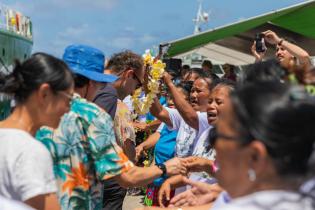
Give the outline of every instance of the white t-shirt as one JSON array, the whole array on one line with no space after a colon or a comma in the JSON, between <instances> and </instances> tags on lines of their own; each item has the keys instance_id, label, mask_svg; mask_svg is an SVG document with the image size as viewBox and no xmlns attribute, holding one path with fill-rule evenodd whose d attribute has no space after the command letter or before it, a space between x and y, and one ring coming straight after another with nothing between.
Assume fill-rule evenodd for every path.
<instances>
[{"instance_id":1,"label":"white t-shirt","mask_svg":"<svg viewBox=\"0 0 315 210\"><path fill-rule=\"evenodd\" d=\"M313 196L315 199L315 177L309 180L304 183L303 184L300 188L301 191L307 194L309 194Z\"/></svg>"},{"instance_id":2,"label":"white t-shirt","mask_svg":"<svg viewBox=\"0 0 315 210\"><path fill-rule=\"evenodd\" d=\"M50 154L44 145L43 145L26 132L16 129L0 129L0 195L7 198L20 201L25 201L38 195L52 193L57 191L56 183L54 177L52 160Z\"/></svg>"},{"instance_id":3,"label":"white t-shirt","mask_svg":"<svg viewBox=\"0 0 315 210\"><path fill-rule=\"evenodd\" d=\"M176 139L176 156L181 157L186 157L192 155L193 150L194 146L202 133L211 126L208 123L207 117L207 113L205 112L197 112L199 123L199 130L197 130L189 126L185 121L177 110L165 107L169 114L170 119L172 123L172 127L169 127L170 130L178 130L178 133Z\"/></svg>"},{"instance_id":4,"label":"white t-shirt","mask_svg":"<svg viewBox=\"0 0 315 210\"><path fill-rule=\"evenodd\" d=\"M192 155L194 156L201 157L211 160L215 160L215 157L216 153L213 147L209 149L210 144L209 139L209 133L210 133L213 126L209 126L200 136L195 145Z\"/></svg>"},{"instance_id":5,"label":"white t-shirt","mask_svg":"<svg viewBox=\"0 0 315 210\"><path fill-rule=\"evenodd\" d=\"M242 197L234 199L229 203L221 206L217 206L213 209L228 210L314 210L314 207L312 205L312 199L308 197L303 197L299 194L295 192L284 191L280 190L272 190L268 191L264 191L258 192Z\"/></svg>"},{"instance_id":6,"label":"white t-shirt","mask_svg":"<svg viewBox=\"0 0 315 210\"><path fill-rule=\"evenodd\" d=\"M34 209L22 203L15 201L4 198L0 196L0 210L34 210Z\"/></svg>"},{"instance_id":7,"label":"white t-shirt","mask_svg":"<svg viewBox=\"0 0 315 210\"><path fill-rule=\"evenodd\" d=\"M209 148L210 146L209 138L209 134L211 131L213 127L214 126L211 126L203 132L198 139L193 151L192 156L195 156L205 158L214 161L215 159L216 153L214 148ZM210 184L216 183L217 181L216 179L205 172L191 172L188 178L194 181L198 181L203 182Z\"/></svg>"},{"instance_id":8,"label":"white t-shirt","mask_svg":"<svg viewBox=\"0 0 315 210\"><path fill-rule=\"evenodd\" d=\"M165 123L161 123L157 129L156 128L156 132L161 133L163 129L166 124Z\"/></svg>"}]
</instances>

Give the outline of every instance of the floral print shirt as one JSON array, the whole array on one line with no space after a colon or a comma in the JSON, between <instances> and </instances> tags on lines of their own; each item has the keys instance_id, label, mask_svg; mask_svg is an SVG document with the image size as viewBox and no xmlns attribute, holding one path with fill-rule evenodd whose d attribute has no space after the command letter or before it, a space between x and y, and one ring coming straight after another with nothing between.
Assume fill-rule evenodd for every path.
<instances>
[{"instance_id":1,"label":"floral print shirt","mask_svg":"<svg viewBox=\"0 0 315 210\"><path fill-rule=\"evenodd\" d=\"M103 198L101 181L119 175L134 166L125 155L120 147L116 143L112 119L108 114L96 105L85 100L76 95L71 104L71 111L64 115L59 125L58 129L54 130L46 127L41 128L35 137L44 144L50 152L52 156L54 164L54 171L58 186L58 197L62 209L97 209L102 209L102 200Z\"/></svg>"},{"instance_id":2,"label":"floral print shirt","mask_svg":"<svg viewBox=\"0 0 315 210\"><path fill-rule=\"evenodd\" d=\"M127 139L131 140L134 144L136 144L135 140L136 138L135 131L132 122L132 115L128 108L128 107L125 103L120 100L118 100L117 104L117 108L114 120L115 134L116 132L118 142L121 146L124 145L124 144Z\"/></svg>"}]
</instances>

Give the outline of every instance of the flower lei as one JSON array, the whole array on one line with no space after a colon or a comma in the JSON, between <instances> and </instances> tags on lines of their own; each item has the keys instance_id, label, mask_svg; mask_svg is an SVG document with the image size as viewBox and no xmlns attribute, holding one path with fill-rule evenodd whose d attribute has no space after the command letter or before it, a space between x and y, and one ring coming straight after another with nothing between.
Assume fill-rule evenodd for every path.
<instances>
[{"instance_id":1,"label":"flower lei","mask_svg":"<svg viewBox=\"0 0 315 210\"><path fill-rule=\"evenodd\" d=\"M165 65L161 60L157 59L152 56L151 55L149 50L146 50L145 54L143 56L145 68L148 70L149 75L149 79L147 87L148 87L149 92L141 102L139 99L142 92L142 87L135 90L134 94L132 96L133 107L137 114L142 115L148 113L151 106L156 96L159 92L159 81L164 71Z\"/></svg>"}]
</instances>

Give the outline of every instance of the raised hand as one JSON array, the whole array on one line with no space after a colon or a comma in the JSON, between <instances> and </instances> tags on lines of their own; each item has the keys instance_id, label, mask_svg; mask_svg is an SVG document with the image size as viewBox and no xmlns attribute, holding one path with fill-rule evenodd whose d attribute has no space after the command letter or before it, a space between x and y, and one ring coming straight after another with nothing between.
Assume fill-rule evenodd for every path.
<instances>
[{"instance_id":1,"label":"raised hand","mask_svg":"<svg viewBox=\"0 0 315 210\"><path fill-rule=\"evenodd\" d=\"M172 77L169 73L165 71L166 72L164 72L162 77L165 84L167 85L171 83L172 83Z\"/></svg>"},{"instance_id":2,"label":"raised hand","mask_svg":"<svg viewBox=\"0 0 315 210\"><path fill-rule=\"evenodd\" d=\"M214 201L217 197L222 191L222 189L216 184L210 185L205 183L192 181L186 178L184 178L184 182L192 186L192 188L184 192L177 195L173 198L171 199L169 207L172 207L177 206L175 207L184 206L192 206L203 205Z\"/></svg>"},{"instance_id":3,"label":"raised hand","mask_svg":"<svg viewBox=\"0 0 315 210\"><path fill-rule=\"evenodd\" d=\"M137 121L133 123L134 128L141 131L147 131L147 126L148 128L147 123L143 122L139 122Z\"/></svg>"},{"instance_id":4,"label":"raised hand","mask_svg":"<svg viewBox=\"0 0 315 210\"><path fill-rule=\"evenodd\" d=\"M144 149L142 145L141 144L139 145L135 148L136 153L136 157L135 158L137 162L140 158L142 154L143 152L144 154Z\"/></svg>"},{"instance_id":5,"label":"raised hand","mask_svg":"<svg viewBox=\"0 0 315 210\"><path fill-rule=\"evenodd\" d=\"M268 30L264 32L261 33L264 34L264 37L267 42L273 45L274 45L278 44L281 40L276 33L270 30Z\"/></svg>"},{"instance_id":6,"label":"raised hand","mask_svg":"<svg viewBox=\"0 0 315 210\"><path fill-rule=\"evenodd\" d=\"M251 47L251 52L254 57L255 57L256 61L262 61L265 56L265 55L267 51L267 49L263 52L257 52L256 49L256 42L254 41L253 45Z\"/></svg>"},{"instance_id":7,"label":"raised hand","mask_svg":"<svg viewBox=\"0 0 315 210\"><path fill-rule=\"evenodd\" d=\"M170 183L166 180L161 186L159 191L158 194L158 201L160 206L164 208L167 206L165 205L164 204L169 202L170 200L171 187Z\"/></svg>"}]
</instances>

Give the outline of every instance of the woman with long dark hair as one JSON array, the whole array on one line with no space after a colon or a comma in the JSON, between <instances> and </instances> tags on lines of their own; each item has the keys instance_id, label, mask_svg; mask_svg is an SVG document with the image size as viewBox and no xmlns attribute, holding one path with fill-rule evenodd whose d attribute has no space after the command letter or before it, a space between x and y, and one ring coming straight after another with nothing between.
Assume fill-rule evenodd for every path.
<instances>
[{"instance_id":1,"label":"woman with long dark hair","mask_svg":"<svg viewBox=\"0 0 315 210\"><path fill-rule=\"evenodd\" d=\"M13 111L9 117L0 123L0 195L10 199L21 201L31 206L36 209L59 209L59 205L55 193L57 189L54 177L51 157L47 149L39 142L35 140L33 136L40 127L45 125L50 127L57 128L61 117L64 113L69 111L73 90L73 80L72 75L67 66L64 62L52 56L42 53L36 53L23 63L18 62L12 72L6 75L0 75L0 92L13 96L16 105Z\"/></svg>"}]
</instances>

